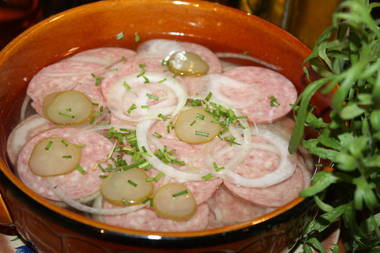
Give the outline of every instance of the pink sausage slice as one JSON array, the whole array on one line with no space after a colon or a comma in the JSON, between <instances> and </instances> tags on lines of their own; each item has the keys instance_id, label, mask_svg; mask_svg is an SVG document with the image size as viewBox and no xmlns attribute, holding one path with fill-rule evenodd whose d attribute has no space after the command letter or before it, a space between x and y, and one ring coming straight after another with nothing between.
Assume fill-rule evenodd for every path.
<instances>
[{"instance_id":1,"label":"pink sausage slice","mask_svg":"<svg viewBox=\"0 0 380 253\"><path fill-rule=\"evenodd\" d=\"M208 224L208 220L209 210L207 204L203 204L198 206L197 210L194 216L190 219L186 221L175 221L158 217L153 210L146 208L141 209L132 213L121 215L112 215L102 216L101 219L104 223L112 225L119 226L132 229L144 230L149 231L172 232L195 231L202 230L206 228ZM109 208L115 207L108 203L104 203L104 207Z\"/></svg>"},{"instance_id":2,"label":"pink sausage slice","mask_svg":"<svg viewBox=\"0 0 380 253\"><path fill-rule=\"evenodd\" d=\"M106 160L114 145L105 137L92 131L86 131L74 128L58 128L46 131L32 138L22 149L19 155L17 163L17 172L22 181L30 188L37 193L46 198L53 200L60 200L51 190L52 184L49 180L53 181L55 185L59 185L61 190L68 198L75 199L80 199L90 195L98 191L101 183L101 172L97 167L97 163ZM84 168L86 173L82 174L77 170L72 171L71 173L59 176L48 177L41 177L32 173L28 165L31 153L36 143L40 140L49 137L63 137L72 143L85 146L81 150L81 154L80 166Z\"/></svg>"},{"instance_id":3,"label":"pink sausage slice","mask_svg":"<svg viewBox=\"0 0 380 253\"><path fill-rule=\"evenodd\" d=\"M213 215L212 220L213 225L210 222L209 226L214 227L226 226L227 225L234 224L256 218L265 214L272 210L271 208L267 208L256 205L250 202L233 195L229 190L222 186L208 202L209 208L213 211L209 213Z\"/></svg>"},{"instance_id":4,"label":"pink sausage slice","mask_svg":"<svg viewBox=\"0 0 380 253\"><path fill-rule=\"evenodd\" d=\"M198 84L199 87L197 93L200 93L199 89L206 89L213 92L215 98L220 100L229 106L234 107L249 119L252 123L270 123L279 118L287 114L291 109L290 105L295 103L297 96L297 92L293 84L284 76L272 70L260 67L246 66L242 67L235 67L225 72L221 75L210 75L200 80L207 83Z\"/></svg>"},{"instance_id":5,"label":"pink sausage slice","mask_svg":"<svg viewBox=\"0 0 380 253\"><path fill-rule=\"evenodd\" d=\"M264 122L271 122L287 114L291 109L290 105L295 103L297 96L297 92L294 85L284 76L276 72L269 69L258 67L237 67L224 73L225 76L243 82L248 83L256 87L260 90L259 96L254 96L255 100L250 106L241 109L243 114L247 115L250 120L257 123Z\"/></svg>"},{"instance_id":6,"label":"pink sausage slice","mask_svg":"<svg viewBox=\"0 0 380 253\"><path fill-rule=\"evenodd\" d=\"M163 60L167 59L167 57L176 52L185 51L194 53L200 56L209 66L209 73L221 73L222 69L222 64L218 57L210 50L202 45L189 42L184 42L172 40L160 39L150 40L143 43L138 47L137 52L137 58L155 58L158 64L161 64Z\"/></svg>"},{"instance_id":7,"label":"pink sausage slice","mask_svg":"<svg viewBox=\"0 0 380 253\"><path fill-rule=\"evenodd\" d=\"M232 192L236 195L250 202L261 206L268 207L280 207L286 204L294 199L299 196L300 191L309 185L310 177L310 172L304 167L298 164L294 173L291 177L282 182L275 185L263 188L259 188L243 187L224 181L224 185Z\"/></svg>"},{"instance_id":8,"label":"pink sausage slice","mask_svg":"<svg viewBox=\"0 0 380 253\"><path fill-rule=\"evenodd\" d=\"M134 56L135 52L129 49L117 48L98 48L84 51L41 69L32 79L29 84L27 90L27 94L31 97L33 101L32 105L40 115L42 112L43 99L49 94L55 92L74 89L84 93L95 103L104 104L104 99L101 93L100 84L103 78L102 76L105 72L112 71L111 65L120 61L122 57L129 58Z\"/></svg>"}]
</instances>

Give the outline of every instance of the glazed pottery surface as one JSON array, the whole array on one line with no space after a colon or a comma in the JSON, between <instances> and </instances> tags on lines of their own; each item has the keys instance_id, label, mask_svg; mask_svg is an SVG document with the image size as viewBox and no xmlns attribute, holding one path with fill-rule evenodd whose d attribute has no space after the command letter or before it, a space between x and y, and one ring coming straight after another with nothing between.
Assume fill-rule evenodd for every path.
<instances>
[{"instance_id":1,"label":"glazed pottery surface","mask_svg":"<svg viewBox=\"0 0 380 253\"><path fill-rule=\"evenodd\" d=\"M154 38L166 38L199 43L217 52L227 52L242 53L249 50L250 55L279 67L279 71L291 80L300 92L305 85L302 69L303 60L310 53L309 49L292 36L273 25L237 10L213 3L191 0L178 1L166 0L112 0L93 3L72 9L49 18L27 30L4 48L0 53L0 117L1 157L0 188L1 192L0 207L3 206L0 217L3 226L16 229L25 240L31 242L39 252L135 252L207 252L211 253L254 252L282 252L298 235L308 217L308 211L312 201L299 198L276 211L254 220L222 228L198 232L164 233L125 229L103 224L61 208L50 203L27 188L14 174L6 156L6 138L19 119L19 113L28 82L36 72L45 66L77 52L91 48L109 46L127 47L135 49L138 44L134 39L137 32L143 41ZM124 32L124 39L116 40L116 34Z\"/></svg>"}]
</instances>

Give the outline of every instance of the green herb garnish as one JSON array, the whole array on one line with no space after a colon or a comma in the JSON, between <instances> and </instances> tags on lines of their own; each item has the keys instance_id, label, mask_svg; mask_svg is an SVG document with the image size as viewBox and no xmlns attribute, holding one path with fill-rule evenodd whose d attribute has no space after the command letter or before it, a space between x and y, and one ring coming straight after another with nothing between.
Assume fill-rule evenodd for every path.
<instances>
[{"instance_id":1,"label":"green herb garnish","mask_svg":"<svg viewBox=\"0 0 380 253\"><path fill-rule=\"evenodd\" d=\"M127 182L134 187L137 187L139 185L133 181L129 179L128 178Z\"/></svg>"},{"instance_id":2,"label":"green herb garnish","mask_svg":"<svg viewBox=\"0 0 380 253\"><path fill-rule=\"evenodd\" d=\"M86 171L82 166L78 165L74 168L82 174L86 174L87 172Z\"/></svg>"},{"instance_id":3,"label":"green herb garnish","mask_svg":"<svg viewBox=\"0 0 380 253\"><path fill-rule=\"evenodd\" d=\"M344 0L333 15L332 24L322 35L317 42L311 54L305 61L310 63L312 70L318 73L319 79L311 82L300 95L295 107L296 115L296 124L290 140L289 149L293 154L299 145L305 146L309 153L330 161L334 165L332 170L323 170L316 173L312 180L312 185L300 193L305 197L313 197L316 204L320 209L319 215L307 224L301 239L305 252L311 252L313 248L319 250L321 245L318 239L333 224L339 220L345 235L345 252L377 252L380 248L380 144L379 122L380 94L380 19L374 19L371 15L375 8L380 7L380 3L358 0ZM324 95L328 94L332 97L329 115L329 120L313 115L313 106L309 103L318 90ZM320 134L303 141L305 126ZM305 67L306 76L310 76L309 69Z\"/></svg>"},{"instance_id":4,"label":"green herb garnish","mask_svg":"<svg viewBox=\"0 0 380 253\"><path fill-rule=\"evenodd\" d=\"M158 118L162 119L164 121L168 120L169 118L166 116L160 113L158 114Z\"/></svg>"},{"instance_id":5,"label":"green herb garnish","mask_svg":"<svg viewBox=\"0 0 380 253\"><path fill-rule=\"evenodd\" d=\"M210 134L206 132L198 131L196 129L195 134L195 135L199 136L208 137L209 135Z\"/></svg>"},{"instance_id":6,"label":"green herb garnish","mask_svg":"<svg viewBox=\"0 0 380 253\"><path fill-rule=\"evenodd\" d=\"M133 110L137 109L137 108L136 104L133 104L128 108L127 113L130 114Z\"/></svg>"},{"instance_id":7,"label":"green herb garnish","mask_svg":"<svg viewBox=\"0 0 380 253\"><path fill-rule=\"evenodd\" d=\"M280 105L280 104L277 99L276 97L272 96L269 97L270 101L270 106L272 107L276 107Z\"/></svg>"},{"instance_id":8,"label":"green herb garnish","mask_svg":"<svg viewBox=\"0 0 380 253\"><path fill-rule=\"evenodd\" d=\"M48 142L44 149L47 150L49 150L51 147L53 143L53 141L48 141Z\"/></svg>"},{"instance_id":9,"label":"green herb garnish","mask_svg":"<svg viewBox=\"0 0 380 253\"><path fill-rule=\"evenodd\" d=\"M162 161L167 164L174 164L181 165L185 165L185 162L179 160L172 154L176 151L175 149L169 150L168 151L166 144L163 149L157 149L154 153L155 156Z\"/></svg>"},{"instance_id":10,"label":"green herb garnish","mask_svg":"<svg viewBox=\"0 0 380 253\"><path fill-rule=\"evenodd\" d=\"M159 97L148 93L145 95L150 99L155 100L159 100Z\"/></svg>"},{"instance_id":11,"label":"green herb garnish","mask_svg":"<svg viewBox=\"0 0 380 253\"><path fill-rule=\"evenodd\" d=\"M187 190L183 190L183 191L178 192L174 194L172 194L173 199L174 198L184 195L188 194L188 191Z\"/></svg>"},{"instance_id":12,"label":"green herb garnish","mask_svg":"<svg viewBox=\"0 0 380 253\"><path fill-rule=\"evenodd\" d=\"M102 81L104 80L104 77L97 76L93 73L91 73L91 75L95 80L95 86L100 86Z\"/></svg>"},{"instance_id":13,"label":"green herb garnish","mask_svg":"<svg viewBox=\"0 0 380 253\"><path fill-rule=\"evenodd\" d=\"M133 88L125 81L124 80L123 85L127 90L131 90Z\"/></svg>"},{"instance_id":14,"label":"green herb garnish","mask_svg":"<svg viewBox=\"0 0 380 253\"><path fill-rule=\"evenodd\" d=\"M75 117L75 115L70 114L63 112L58 112L58 114L62 116L67 118L74 119Z\"/></svg>"},{"instance_id":15,"label":"green herb garnish","mask_svg":"<svg viewBox=\"0 0 380 253\"><path fill-rule=\"evenodd\" d=\"M214 176L210 173L209 173L204 176L202 176L202 179L206 181L212 179Z\"/></svg>"}]
</instances>

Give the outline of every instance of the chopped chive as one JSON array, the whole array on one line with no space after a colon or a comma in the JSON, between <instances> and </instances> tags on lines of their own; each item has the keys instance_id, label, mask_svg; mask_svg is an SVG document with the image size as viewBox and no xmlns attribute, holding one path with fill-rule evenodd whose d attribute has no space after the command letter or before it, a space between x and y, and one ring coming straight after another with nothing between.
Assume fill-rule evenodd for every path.
<instances>
[{"instance_id":1,"label":"chopped chive","mask_svg":"<svg viewBox=\"0 0 380 253\"><path fill-rule=\"evenodd\" d=\"M160 80L159 79L158 83L162 83L166 81L167 79L168 78L164 78Z\"/></svg>"},{"instance_id":2,"label":"chopped chive","mask_svg":"<svg viewBox=\"0 0 380 253\"><path fill-rule=\"evenodd\" d=\"M148 78L148 76L147 78L144 74L142 77L144 79L144 83L150 83L150 80Z\"/></svg>"},{"instance_id":3,"label":"chopped chive","mask_svg":"<svg viewBox=\"0 0 380 253\"><path fill-rule=\"evenodd\" d=\"M69 159L73 158L72 157L71 155L63 155L62 158Z\"/></svg>"},{"instance_id":4,"label":"chopped chive","mask_svg":"<svg viewBox=\"0 0 380 253\"><path fill-rule=\"evenodd\" d=\"M138 184L131 180L126 181L131 185L135 187L139 186L138 185Z\"/></svg>"},{"instance_id":5,"label":"chopped chive","mask_svg":"<svg viewBox=\"0 0 380 253\"><path fill-rule=\"evenodd\" d=\"M164 121L168 120L169 118L166 116L160 113L158 115L159 119L160 118Z\"/></svg>"},{"instance_id":6,"label":"chopped chive","mask_svg":"<svg viewBox=\"0 0 380 253\"><path fill-rule=\"evenodd\" d=\"M232 145L233 144L238 145L242 145L240 144L235 141L237 139L235 137L231 136L229 137L225 137L222 139L228 142Z\"/></svg>"},{"instance_id":7,"label":"chopped chive","mask_svg":"<svg viewBox=\"0 0 380 253\"><path fill-rule=\"evenodd\" d=\"M171 122L167 125L166 129L168 134L169 133L170 133L171 130L175 128L174 127L173 122Z\"/></svg>"},{"instance_id":8,"label":"chopped chive","mask_svg":"<svg viewBox=\"0 0 380 253\"><path fill-rule=\"evenodd\" d=\"M116 36L116 40L120 40L124 37L124 33L122 32L118 33Z\"/></svg>"},{"instance_id":9,"label":"chopped chive","mask_svg":"<svg viewBox=\"0 0 380 253\"><path fill-rule=\"evenodd\" d=\"M116 68L111 68L110 67L109 72L116 72L120 69Z\"/></svg>"},{"instance_id":10,"label":"chopped chive","mask_svg":"<svg viewBox=\"0 0 380 253\"><path fill-rule=\"evenodd\" d=\"M132 89L130 85L125 81L124 80L123 85L127 90L131 90Z\"/></svg>"},{"instance_id":11,"label":"chopped chive","mask_svg":"<svg viewBox=\"0 0 380 253\"><path fill-rule=\"evenodd\" d=\"M68 147L69 144L63 139L62 138L61 143L66 147Z\"/></svg>"},{"instance_id":12,"label":"chopped chive","mask_svg":"<svg viewBox=\"0 0 380 253\"><path fill-rule=\"evenodd\" d=\"M124 56L122 56L120 59L121 62L124 62L128 59Z\"/></svg>"},{"instance_id":13,"label":"chopped chive","mask_svg":"<svg viewBox=\"0 0 380 253\"><path fill-rule=\"evenodd\" d=\"M134 204L134 201L126 200L122 200L122 204L125 205L130 205Z\"/></svg>"},{"instance_id":14,"label":"chopped chive","mask_svg":"<svg viewBox=\"0 0 380 253\"><path fill-rule=\"evenodd\" d=\"M71 112L73 110L70 108L66 108L65 111L67 112Z\"/></svg>"},{"instance_id":15,"label":"chopped chive","mask_svg":"<svg viewBox=\"0 0 380 253\"><path fill-rule=\"evenodd\" d=\"M141 77L145 75L145 71L142 71L136 75L137 78ZM141 64L140 63L140 65L141 65Z\"/></svg>"},{"instance_id":16,"label":"chopped chive","mask_svg":"<svg viewBox=\"0 0 380 253\"><path fill-rule=\"evenodd\" d=\"M202 179L206 181L212 179L214 176L210 173L206 174L208 175L202 176Z\"/></svg>"},{"instance_id":17,"label":"chopped chive","mask_svg":"<svg viewBox=\"0 0 380 253\"><path fill-rule=\"evenodd\" d=\"M193 126L196 122L196 120L193 120L190 124L190 126Z\"/></svg>"},{"instance_id":18,"label":"chopped chive","mask_svg":"<svg viewBox=\"0 0 380 253\"><path fill-rule=\"evenodd\" d=\"M150 99L155 100L159 100L159 97L148 93L145 95Z\"/></svg>"},{"instance_id":19,"label":"chopped chive","mask_svg":"<svg viewBox=\"0 0 380 253\"><path fill-rule=\"evenodd\" d=\"M162 135L156 132L155 131L152 135L157 138L162 138Z\"/></svg>"},{"instance_id":20,"label":"chopped chive","mask_svg":"<svg viewBox=\"0 0 380 253\"><path fill-rule=\"evenodd\" d=\"M143 109L149 109L149 105L141 105L140 107Z\"/></svg>"},{"instance_id":21,"label":"chopped chive","mask_svg":"<svg viewBox=\"0 0 380 253\"><path fill-rule=\"evenodd\" d=\"M128 115L129 114L134 110L138 108L137 107L136 104L132 104L127 111Z\"/></svg>"},{"instance_id":22,"label":"chopped chive","mask_svg":"<svg viewBox=\"0 0 380 253\"><path fill-rule=\"evenodd\" d=\"M139 64L139 68L143 71L145 72L145 70L146 64L142 63L143 64Z\"/></svg>"},{"instance_id":23,"label":"chopped chive","mask_svg":"<svg viewBox=\"0 0 380 253\"><path fill-rule=\"evenodd\" d=\"M104 179L108 178L109 175L99 175L100 178Z\"/></svg>"},{"instance_id":24,"label":"chopped chive","mask_svg":"<svg viewBox=\"0 0 380 253\"><path fill-rule=\"evenodd\" d=\"M164 173L160 172L158 174L153 177L146 178L146 180L144 181L149 182L155 182L159 181L160 178L165 175Z\"/></svg>"},{"instance_id":25,"label":"chopped chive","mask_svg":"<svg viewBox=\"0 0 380 253\"><path fill-rule=\"evenodd\" d=\"M95 77L95 86L100 86L102 81L103 79L104 81L104 77L97 76L93 73L91 73L91 75L94 79Z\"/></svg>"},{"instance_id":26,"label":"chopped chive","mask_svg":"<svg viewBox=\"0 0 380 253\"><path fill-rule=\"evenodd\" d=\"M75 117L75 115L68 114L63 112L58 112L59 115L69 118L74 119Z\"/></svg>"},{"instance_id":27,"label":"chopped chive","mask_svg":"<svg viewBox=\"0 0 380 253\"><path fill-rule=\"evenodd\" d=\"M277 99L276 97L272 96L269 97L270 101L270 106L273 107L279 106L280 104Z\"/></svg>"},{"instance_id":28,"label":"chopped chive","mask_svg":"<svg viewBox=\"0 0 380 253\"><path fill-rule=\"evenodd\" d=\"M141 38L138 32L136 32L135 35L135 42L140 42L141 40Z\"/></svg>"},{"instance_id":29,"label":"chopped chive","mask_svg":"<svg viewBox=\"0 0 380 253\"><path fill-rule=\"evenodd\" d=\"M203 120L205 119L205 115L197 113L196 118Z\"/></svg>"},{"instance_id":30,"label":"chopped chive","mask_svg":"<svg viewBox=\"0 0 380 253\"><path fill-rule=\"evenodd\" d=\"M245 51L244 50L243 55L249 55L250 52L249 51Z\"/></svg>"},{"instance_id":31,"label":"chopped chive","mask_svg":"<svg viewBox=\"0 0 380 253\"><path fill-rule=\"evenodd\" d=\"M186 103L187 106L194 106L192 107L202 106L202 100L198 99L188 99Z\"/></svg>"},{"instance_id":32,"label":"chopped chive","mask_svg":"<svg viewBox=\"0 0 380 253\"><path fill-rule=\"evenodd\" d=\"M213 166L216 172L218 172L225 169L223 166L221 167L218 166L216 162L213 162Z\"/></svg>"},{"instance_id":33,"label":"chopped chive","mask_svg":"<svg viewBox=\"0 0 380 253\"><path fill-rule=\"evenodd\" d=\"M152 165L147 161L146 161L142 163L137 166L139 168L144 168L149 167Z\"/></svg>"},{"instance_id":34,"label":"chopped chive","mask_svg":"<svg viewBox=\"0 0 380 253\"><path fill-rule=\"evenodd\" d=\"M53 141L49 141L45 147L44 149L47 150L49 150L51 147L53 143Z\"/></svg>"},{"instance_id":35,"label":"chopped chive","mask_svg":"<svg viewBox=\"0 0 380 253\"><path fill-rule=\"evenodd\" d=\"M172 194L173 199L174 198L178 197L182 195L188 194L188 191L187 190L183 190L183 191L178 192L174 194Z\"/></svg>"},{"instance_id":36,"label":"chopped chive","mask_svg":"<svg viewBox=\"0 0 380 253\"><path fill-rule=\"evenodd\" d=\"M195 131L195 135L199 136L208 137L209 135L209 133L200 131Z\"/></svg>"},{"instance_id":37,"label":"chopped chive","mask_svg":"<svg viewBox=\"0 0 380 253\"><path fill-rule=\"evenodd\" d=\"M153 198L152 197L148 197L141 203L146 204L148 201L149 203L149 207L152 208L153 208Z\"/></svg>"},{"instance_id":38,"label":"chopped chive","mask_svg":"<svg viewBox=\"0 0 380 253\"><path fill-rule=\"evenodd\" d=\"M211 99L212 95L212 94L213 93L209 92L205 99L207 102Z\"/></svg>"},{"instance_id":39,"label":"chopped chive","mask_svg":"<svg viewBox=\"0 0 380 253\"><path fill-rule=\"evenodd\" d=\"M74 168L77 170L82 174L86 174L87 172L86 171L82 166L78 165Z\"/></svg>"}]
</instances>

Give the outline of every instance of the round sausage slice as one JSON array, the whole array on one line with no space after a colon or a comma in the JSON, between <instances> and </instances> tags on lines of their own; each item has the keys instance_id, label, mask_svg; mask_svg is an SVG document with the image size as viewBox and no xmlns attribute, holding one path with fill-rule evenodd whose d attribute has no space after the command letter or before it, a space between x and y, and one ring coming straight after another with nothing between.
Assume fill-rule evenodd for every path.
<instances>
[{"instance_id":1,"label":"round sausage slice","mask_svg":"<svg viewBox=\"0 0 380 253\"><path fill-rule=\"evenodd\" d=\"M112 150L113 145L108 139L93 131L86 131L75 128L59 128L46 131L34 137L24 145L19 155L17 163L17 172L22 181L30 188L37 193L46 198L53 200L60 200L53 192L51 188L58 185L65 195L71 199L80 199L88 196L98 191L101 183L100 176L102 172L97 168L97 163L105 161ZM45 177L41 177L34 174L29 167L29 160L35 145L41 140L48 137L60 137L65 139L74 144L79 145L81 152L80 166L81 170L77 169L68 174L59 176Z\"/></svg>"},{"instance_id":2,"label":"round sausage slice","mask_svg":"<svg viewBox=\"0 0 380 253\"><path fill-rule=\"evenodd\" d=\"M237 185L229 182L225 180L224 184L228 189L236 195L250 202L261 206L268 207L280 207L288 203L294 199L299 196L299 194L304 188L308 186L310 179L310 173L305 167L301 167L300 164L297 164L296 169L293 175L289 178L284 181L272 186L267 187L263 188L243 187Z\"/></svg>"},{"instance_id":3,"label":"round sausage slice","mask_svg":"<svg viewBox=\"0 0 380 253\"><path fill-rule=\"evenodd\" d=\"M42 105L45 97L49 94L55 92L74 89L82 92L88 96L94 103L104 104L104 99L101 93L101 89L100 85L106 72L113 71L111 65L118 62L122 59L132 57L134 56L135 52L129 49L117 48L99 48L84 51L41 69L32 79L29 84L27 90L27 94L31 97L33 101L32 105L40 115L42 112Z\"/></svg>"}]
</instances>

